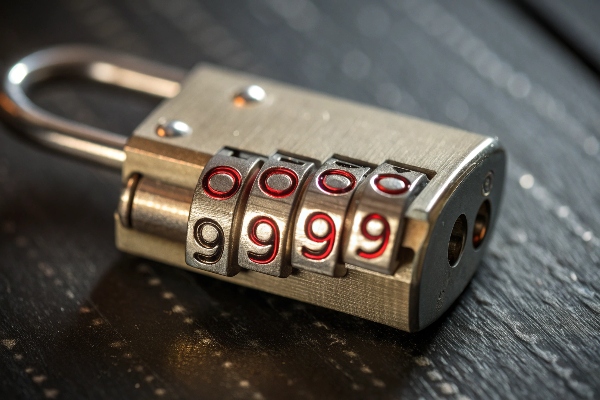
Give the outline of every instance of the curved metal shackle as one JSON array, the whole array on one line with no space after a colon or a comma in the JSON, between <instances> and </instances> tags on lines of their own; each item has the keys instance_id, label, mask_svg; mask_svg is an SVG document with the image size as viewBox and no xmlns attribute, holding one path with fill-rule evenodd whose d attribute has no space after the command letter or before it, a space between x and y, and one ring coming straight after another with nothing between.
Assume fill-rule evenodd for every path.
<instances>
[{"instance_id":1,"label":"curved metal shackle","mask_svg":"<svg viewBox=\"0 0 600 400\"><path fill-rule=\"evenodd\" d=\"M44 146L109 167L120 168L125 160L124 146L128 138L114 133L63 118L55 115L35 105L26 94L32 85L58 77L78 77L159 97L168 98L174 97L180 90L185 71L128 55L116 53L87 46L58 46L33 53L16 62L6 73L3 83L3 92L0 96L0 110L4 113L8 120L30 138Z\"/></svg>"}]
</instances>

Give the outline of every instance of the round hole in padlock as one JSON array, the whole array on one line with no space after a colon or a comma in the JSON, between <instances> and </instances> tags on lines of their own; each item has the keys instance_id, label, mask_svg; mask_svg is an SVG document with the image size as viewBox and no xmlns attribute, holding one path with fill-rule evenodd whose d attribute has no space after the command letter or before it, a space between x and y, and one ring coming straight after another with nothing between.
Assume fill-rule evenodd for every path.
<instances>
[{"instance_id":1,"label":"round hole in padlock","mask_svg":"<svg viewBox=\"0 0 600 400\"><path fill-rule=\"evenodd\" d=\"M448 247L448 262L451 267L455 267L458 263L463 252L466 240L467 230L467 220L465 215L461 214L457 219L452 229L450 236Z\"/></svg>"},{"instance_id":2,"label":"round hole in padlock","mask_svg":"<svg viewBox=\"0 0 600 400\"><path fill-rule=\"evenodd\" d=\"M488 232L491 213L491 205L489 200L485 200L481 205L477 213L475 220L473 234L473 245L475 249L479 248L483 242Z\"/></svg>"}]
</instances>

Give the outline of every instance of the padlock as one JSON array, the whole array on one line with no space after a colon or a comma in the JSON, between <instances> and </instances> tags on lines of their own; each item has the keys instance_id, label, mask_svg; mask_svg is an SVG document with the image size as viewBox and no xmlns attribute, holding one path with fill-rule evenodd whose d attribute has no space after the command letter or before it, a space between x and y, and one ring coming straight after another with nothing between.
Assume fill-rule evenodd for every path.
<instances>
[{"instance_id":1,"label":"padlock","mask_svg":"<svg viewBox=\"0 0 600 400\"><path fill-rule=\"evenodd\" d=\"M123 187L115 217L116 244L119 250L205 274L233 283L325 307L409 331L420 331L441 316L467 286L489 243L498 216L505 177L506 154L496 139L299 89L269 80L201 63L189 73L143 60L87 47L68 46L43 50L21 59L7 72L0 104L5 116L30 138L50 148L122 170ZM28 86L58 75L73 75L166 98L127 138L53 116L34 105L26 96Z\"/></svg>"}]
</instances>

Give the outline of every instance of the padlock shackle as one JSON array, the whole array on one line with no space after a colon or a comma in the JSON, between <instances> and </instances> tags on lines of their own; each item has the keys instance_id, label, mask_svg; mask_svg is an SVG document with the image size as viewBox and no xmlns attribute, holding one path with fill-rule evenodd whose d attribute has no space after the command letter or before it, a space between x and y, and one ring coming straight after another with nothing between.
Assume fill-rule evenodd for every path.
<instances>
[{"instance_id":1,"label":"padlock shackle","mask_svg":"<svg viewBox=\"0 0 600 400\"><path fill-rule=\"evenodd\" d=\"M76 77L164 98L174 97L180 90L185 71L128 55L110 52L92 47L74 45L76 46L59 46L39 51L26 56L11 66L5 75L0 100L0 109L8 121L17 127L29 138L46 147L99 164L113 168L121 168L126 156L123 148L127 141L127 137L57 116L35 105L27 95L29 88L33 85L59 77Z\"/></svg>"}]
</instances>

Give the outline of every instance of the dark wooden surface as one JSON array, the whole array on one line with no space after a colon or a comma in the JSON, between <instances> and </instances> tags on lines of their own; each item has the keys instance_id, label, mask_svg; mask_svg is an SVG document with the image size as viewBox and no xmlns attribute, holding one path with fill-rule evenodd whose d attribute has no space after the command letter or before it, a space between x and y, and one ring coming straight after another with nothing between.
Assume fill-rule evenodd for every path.
<instances>
[{"instance_id":1,"label":"dark wooden surface","mask_svg":"<svg viewBox=\"0 0 600 400\"><path fill-rule=\"evenodd\" d=\"M8 135L3 126L0 138L0 398L440 398L460 399L517 398L600 398L600 83L593 70L518 6L499 0L424 1L418 0L361 1L357 0L300 1L264 0L241 1L77 0L47 1L21 0L0 5L0 59L3 66L32 50L52 44L76 42L94 43L187 68L199 61L208 61L501 138L510 155L505 202L491 248L470 285L445 317L421 333L409 334L336 312L239 287L119 253L114 247L112 215L120 188L118 175L38 150ZM59 82L38 93L38 102L55 112L127 134L152 107L152 101ZM598 23L592 8L581 11L583 25Z\"/></svg>"}]
</instances>

